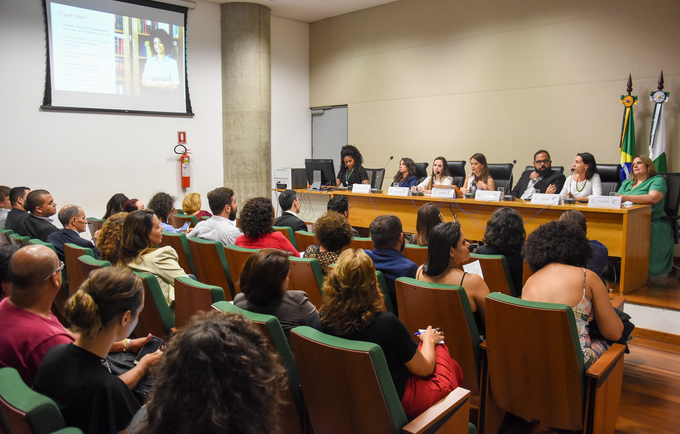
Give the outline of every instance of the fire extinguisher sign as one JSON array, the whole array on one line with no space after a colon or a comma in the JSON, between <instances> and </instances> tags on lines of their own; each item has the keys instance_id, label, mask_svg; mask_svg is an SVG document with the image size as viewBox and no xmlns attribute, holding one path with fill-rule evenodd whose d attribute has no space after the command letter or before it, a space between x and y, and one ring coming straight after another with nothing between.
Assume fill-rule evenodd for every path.
<instances>
[{"instance_id":1,"label":"fire extinguisher sign","mask_svg":"<svg viewBox=\"0 0 680 434\"><path fill-rule=\"evenodd\" d=\"M186 145L186 132L184 131L178 131L178 144L182 144Z\"/></svg>"}]
</instances>

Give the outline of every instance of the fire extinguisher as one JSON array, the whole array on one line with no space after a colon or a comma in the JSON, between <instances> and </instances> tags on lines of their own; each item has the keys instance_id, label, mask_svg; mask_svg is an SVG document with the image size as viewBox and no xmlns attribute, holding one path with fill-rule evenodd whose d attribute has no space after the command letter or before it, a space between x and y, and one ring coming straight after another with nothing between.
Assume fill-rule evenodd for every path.
<instances>
[{"instance_id":1,"label":"fire extinguisher","mask_svg":"<svg viewBox=\"0 0 680 434\"><path fill-rule=\"evenodd\" d=\"M191 182L190 173L190 162L189 151L183 144L179 144L174 148L174 152L180 156L180 161L181 169L180 167L181 177L181 187L186 188L190 187L190 180ZM181 147L185 150L181 153L177 151L177 147Z\"/></svg>"}]
</instances>

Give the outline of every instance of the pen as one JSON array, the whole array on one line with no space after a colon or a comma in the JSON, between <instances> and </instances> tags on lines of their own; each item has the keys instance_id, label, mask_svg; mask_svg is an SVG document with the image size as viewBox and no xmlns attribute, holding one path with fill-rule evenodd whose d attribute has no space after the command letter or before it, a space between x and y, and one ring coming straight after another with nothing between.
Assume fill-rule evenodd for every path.
<instances>
[{"instance_id":1,"label":"pen","mask_svg":"<svg viewBox=\"0 0 680 434\"><path fill-rule=\"evenodd\" d=\"M414 336L418 336L422 333L419 331L415 333L414 332ZM440 329L438 328L433 329L437 332L440 332Z\"/></svg>"}]
</instances>

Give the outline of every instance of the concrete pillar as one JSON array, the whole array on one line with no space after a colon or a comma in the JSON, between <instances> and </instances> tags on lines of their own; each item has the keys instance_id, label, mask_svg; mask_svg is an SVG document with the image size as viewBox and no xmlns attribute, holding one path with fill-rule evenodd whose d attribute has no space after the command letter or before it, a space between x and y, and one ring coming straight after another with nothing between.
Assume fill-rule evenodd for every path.
<instances>
[{"instance_id":1,"label":"concrete pillar","mask_svg":"<svg viewBox=\"0 0 680 434\"><path fill-rule=\"evenodd\" d=\"M270 197L271 175L271 55L270 8L252 3L226 3L221 5L222 94L223 120L223 143L224 185L233 189L240 204L249 198L259 196Z\"/></svg>"}]
</instances>

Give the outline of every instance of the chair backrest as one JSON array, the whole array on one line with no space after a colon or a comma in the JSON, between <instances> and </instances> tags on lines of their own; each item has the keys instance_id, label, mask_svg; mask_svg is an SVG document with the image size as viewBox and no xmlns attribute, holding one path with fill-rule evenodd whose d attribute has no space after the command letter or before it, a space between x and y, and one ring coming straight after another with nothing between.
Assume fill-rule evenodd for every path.
<instances>
[{"instance_id":1,"label":"chair backrest","mask_svg":"<svg viewBox=\"0 0 680 434\"><path fill-rule=\"evenodd\" d=\"M47 247L51 249L54 253L58 255L58 253L56 249L53 244L46 242L36 238L32 238L34 239L29 239L29 244L36 245L42 245Z\"/></svg>"},{"instance_id":2,"label":"chair backrest","mask_svg":"<svg viewBox=\"0 0 680 434\"><path fill-rule=\"evenodd\" d=\"M13 234L10 234L11 243L20 248L28 245L29 243L30 237L28 236L23 236L19 234L15 233L11 233Z\"/></svg>"},{"instance_id":3,"label":"chair backrest","mask_svg":"<svg viewBox=\"0 0 680 434\"><path fill-rule=\"evenodd\" d=\"M597 167L599 176L600 176L602 187L602 195L609 195L610 192L617 192L621 185L620 171L621 172L621 164L598 164Z\"/></svg>"},{"instance_id":4,"label":"chair backrest","mask_svg":"<svg viewBox=\"0 0 680 434\"><path fill-rule=\"evenodd\" d=\"M398 278L395 282L400 320L404 323L411 334L430 325L437 327L445 331L447 338L446 344L449 349L451 357L458 362L463 370L464 383L463 387L470 390L473 395L479 395L480 391L480 332L477 328L466 292L462 287L455 285L446 285L420 281L410 278ZM419 338L413 337L418 342Z\"/></svg>"},{"instance_id":5,"label":"chair backrest","mask_svg":"<svg viewBox=\"0 0 680 434\"><path fill-rule=\"evenodd\" d=\"M552 427L571 430L583 430L584 386L584 362L572 309L568 305L526 301L494 292L486 298L486 341L489 379L494 401L503 409L528 420L536 419Z\"/></svg>"},{"instance_id":6,"label":"chair backrest","mask_svg":"<svg viewBox=\"0 0 680 434\"><path fill-rule=\"evenodd\" d=\"M94 236L96 232L102 228L103 224L106 220L92 217L87 217L86 219L87 221L88 229L92 238L94 239Z\"/></svg>"},{"instance_id":7,"label":"chair backrest","mask_svg":"<svg viewBox=\"0 0 680 434\"><path fill-rule=\"evenodd\" d=\"M355 249L373 250L374 246L372 241L370 237L354 237L349 247L350 248L357 250Z\"/></svg>"},{"instance_id":8,"label":"chair backrest","mask_svg":"<svg viewBox=\"0 0 680 434\"><path fill-rule=\"evenodd\" d=\"M64 246L65 267L67 270L68 280L69 296L72 296L79 288L86 278L81 269L78 260L79 257L83 255L87 255L94 258L94 252L89 248L84 248L71 243L65 243Z\"/></svg>"},{"instance_id":9,"label":"chair backrest","mask_svg":"<svg viewBox=\"0 0 680 434\"><path fill-rule=\"evenodd\" d=\"M505 163L503 164L488 164L487 167L490 175L494 180L496 188L503 187L505 192L509 195L509 191L512 189L513 183L513 171L514 165L511 163Z\"/></svg>"},{"instance_id":10,"label":"chair backrest","mask_svg":"<svg viewBox=\"0 0 680 434\"><path fill-rule=\"evenodd\" d=\"M526 262L524 260L523 262L523 274L522 278L523 282L523 285L525 285L528 279L533 273Z\"/></svg>"},{"instance_id":11,"label":"chair backrest","mask_svg":"<svg viewBox=\"0 0 680 434\"><path fill-rule=\"evenodd\" d=\"M217 302L212 306L217 310L240 314L252 321L275 349L279 354L282 364L289 374L289 388L285 394L285 402L281 414L280 426L284 434L301 434L303 431L302 427L305 416L304 404L295 359L279 320L274 316L255 313L242 309L227 302Z\"/></svg>"},{"instance_id":12,"label":"chair backrest","mask_svg":"<svg viewBox=\"0 0 680 434\"><path fill-rule=\"evenodd\" d=\"M316 238L314 233L306 231L295 231L295 238L298 250L303 252L311 245L317 244Z\"/></svg>"},{"instance_id":13,"label":"chair backrest","mask_svg":"<svg viewBox=\"0 0 680 434\"><path fill-rule=\"evenodd\" d=\"M471 255L471 262L479 260L485 282L489 288L490 292L500 292L507 295L516 296L516 292L511 277L507 260L504 255L485 255L472 253Z\"/></svg>"},{"instance_id":14,"label":"chair backrest","mask_svg":"<svg viewBox=\"0 0 680 434\"><path fill-rule=\"evenodd\" d=\"M106 267L110 267L112 266L111 262L102 260L98 260L88 255L82 255L77 258L78 264L83 275L86 280L89 277L90 273L96 270Z\"/></svg>"},{"instance_id":15,"label":"chair backrest","mask_svg":"<svg viewBox=\"0 0 680 434\"><path fill-rule=\"evenodd\" d=\"M385 168L379 169L371 169L365 168L368 175L369 181L372 188L382 189L382 186L385 173Z\"/></svg>"},{"instance_id":16,"label":"chair backrest","mask_svg":"<svg viewBox=\"0 0 680 434\"><path fill-rule=\"evenodd\" d=\"M25 384L16 369L7 367L0 369L0 427L9 434L42 434L52 433L65 427L65 422L55 402L48 397L34 391Z\"/></svg>"},{"instance_id":17,"label":"chair backrest","mask_svg":"<svg viewBox=\"0 0 680 434\"><path fill-rule=\"evenodd\" d=\"M204 284L194 280L187 276L175 277L174 287L175 291L175 327L180 328L187 324L192 316L201 311L205 312L209 311L214 303L226 300L223 289L218 286Z\"/></svg>"},{"instance_id":18,"label":"chair backrest","mask_svg":"<svg viewBox=\"0 0 680 434\"><path fill-rule=\"evenodd\" d=\"M420 180L427 177L428 176L427 169L428 165L429 167L429 163L425 162L423 163L415 163L416 169L416 175L418 178L420 183L421 181Z\"/></svg>"},{"instance_id":19,"label":"chair backrest","mask_svg":"<svg viewBox=\"0 0 680 434\"><path fill-rule=\"evenodd\" d=\"M384 275L380 270L376 270L376 276L381 293L383 294L385 306L385 310L394 314L397 315L397 313L394 309L394 304L396 300L393 301L390 295L388 287Z\"/></svg>"},{"instance_id":20,"label":"chair backrest","mask_svg":"<svg viewBox=\"0 0 680 434\"><path fill-rule=\"evenodd\" d=\"M418 266L422 265L427 262L428 258L428 246L421 246L413 244L406 244L404 249L402 253L406 258L414 262Z\"/></svg>"},{"instance_id":21,"label":"chair backrest","mask_svg":"<svg viewBox=\"0 0 680 434\"><path fill-rule=\"evenodd\" d=\"M205 240L198 238L190 238L188 241L196 272L195 275L200 282L221 287L224 291L228 301L231 301L235 295L235 291L225 253L225 249L221 242L217 241Z\"/></svg>"},{"instance_id":22,"label":"chair backrest","mask_svg":"<svg viewBox=\"0 0 680 434\"><path fill-rule=\"evenodd\" d=\"M277 231L282 233L295 248L298 249L298 248L294 232L291 227L285 226L273 226L273 229Z\"/></svg>"},{"instance_id":23,"label":"chair backrest","mask_svg":"<svg viewBox=\"0 0 680 434\"><path fill-rule=\"evenodd\" d=\"M12 230L8 229L4 229L0 228L0 246L12 244L11 240L10 235L14 233Z\"/></svg>"},{"instance_id":24,"label":"chair backrest","mask_svg":"<svg viewBox=\"0 0 680 434\"><path fill-rule=\"evenodd\" d=\"M660 173L660 175L664 176L666 180L667 190L665 197L664 210L668 216L677 216L678 214L680 203L680 173Z\"/></svg>"},{"instance_id":25,"label":"chair backrest","mask_svg":"<svg viewBox=\"0 0 680 434\"><path fill-rule=\"evenodd\" d=\"M459 187L462 187L466 177L465 167L466 161L462 160L451 161L447 160L447 164L450 172L453 179L453 184Z\"/></svg>"},{"instance_id":26,"label":"chair backrest","mask_svg":"<svg viewBox=\"0 0 680 434\"><path fill-rule=\"evenodd\" d=\"M171 223L173 226L178 228L184 225L185 222L189 222L189 227L195 227L198 223L198 219L196 216L183 214L175 214L172 216L174 219L174 223Z\"/></svg>"},{"instance_id":27,"label":"chair backrest","mask_svg":"<svg viewBox=\"0 0 680 434\"><path fill-rule=\"evenodd\" d=\"M301 258L290 256L290 269L288 290L297 290L306 291L310 301L319 311L323 303L322 299L323 273L320 264L316 258Z\"/></svg>"},{"instance_id":28,"label":"chair backrest","mask_svg":"<svg viewBox=\"0 0 680 434\"><path fill-rule=\"evenodd\" d=\"M251 254L260 249L254 249L246 248L234 245L229 245L224 247L225 256L227 261L232 282L236 293L241 293L239 279L245 264L245 263Z\"/></svg>"},{"instance_id":29,"label":"chair backrest","mask_svg":"<svg viewBox=\"0 0 680 434\"><path fill-rule=\"evenodd\" d=\"M562 174L564 174L564 167L562 166L551 166L552 170L558 172ZM525 167L525 173L526 171L531 172L535 170L535 169L533 165L531 165Z\"/></svg>"},{"instance_id":30,"label":"chair backrest","mask_svg":"<svg viewBox=\"0 0 680 434\"><path fill-rule=\"evenodd\" d=\"M175 320L174 315L167 303L157 280L154 274L134 271L143 280L145 296L144 301L144 307L139 315L138 323L133 333L137 337L146 337L149 333L166 341L171 335L175 326Z\"/></svg>"},{"instance_id":31,"label":"chair backrest","mask_svg":"<svg viewBox=\"0 0 680 434\"><path fill-rule=\"evenodd\" d=\"M183 233L172 233L164 231L162 233L163 236L159 247L170 246L175 250L178 256L178 263L187 274L196 274L193 258L190 251L187 236Z\"/></svg>"}]
</instances>

